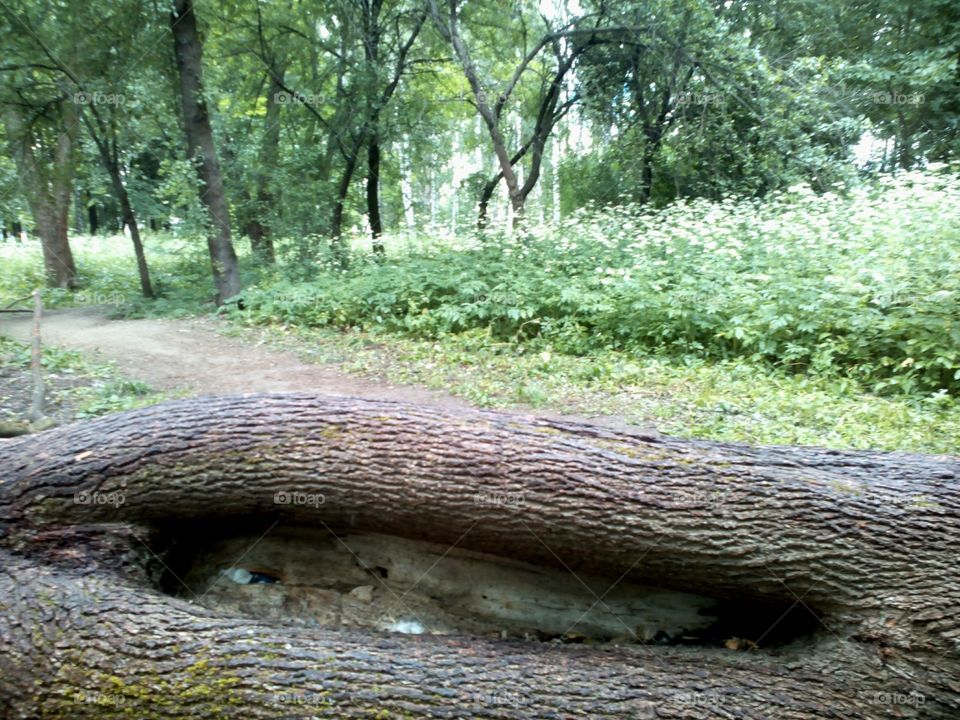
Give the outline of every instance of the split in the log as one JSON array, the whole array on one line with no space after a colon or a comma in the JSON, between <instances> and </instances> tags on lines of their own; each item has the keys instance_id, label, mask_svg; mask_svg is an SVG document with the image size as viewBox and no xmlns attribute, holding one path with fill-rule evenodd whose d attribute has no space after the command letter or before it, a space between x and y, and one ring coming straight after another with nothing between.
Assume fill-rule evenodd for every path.
<instances>
[{"instance_id":1,"label":"split in the log","mask_svg":"<svg viewBox=\"0 0 960 720\"><path fill-rule=\"evenodd\" d=\"M99 419L0 443L0 604L0 689L14 717L371 717L511 717L952 718L960 715L960 575L957 568L960 527L960 463L955 457L744 446L674 439L597 426L492 413L450 413L409 405L292 394L192 399Z\"/></svg>"},{"instance_id":2,"label":"split in the log","mask_svg":"<svg viewBox=\"0 0 960 720\"><path fill-rule=\"evenodd\" d=\"M735 649L773 649L812 635L822 627L814 609L798 603L755 602L749 599L717 601L704 594L671 591L607 577L576 574L562 568L540 566L453 547L384 535L269 525L239 534L228 529L163 539L157 546L176 548L165 556L164 591L209 607L265 620L335 627L363 627L416 634L460 635L593 644L705 645Z\"/></svg>"}]
</instances>

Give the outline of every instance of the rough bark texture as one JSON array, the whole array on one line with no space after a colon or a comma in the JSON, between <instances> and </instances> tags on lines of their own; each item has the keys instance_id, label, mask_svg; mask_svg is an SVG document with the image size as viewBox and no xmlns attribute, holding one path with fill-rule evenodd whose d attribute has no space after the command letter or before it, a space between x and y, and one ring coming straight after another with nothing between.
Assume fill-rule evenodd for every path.
<instances>
[{"instance_id":1,"label":"rough bark texture","mask_svg":"<svg viewBox=\"0 0 960 720\"><path fill-rule=\"evenodd\" d=\"M149 298L154 297L148 266L136 216L121 171L119 155L119 149L114 126L108 127L96 111L96 108L91 108L92 120L85 117L87 126L100 154L101 160L110 177L115 196L119 204L123 223L129 229L134 249L142 296ZM95 234L96 206L90 206L91 234Z\"/></svg>"},{"instance_id":2,"label":"rough bark texture","mask_svg":"<svg viewBox=\"0 0 960 720\"><path fill-rule=\"evenodd\" d=\"M275 250L271 229L265 219L276 201L269 180L276 167L279 153L281 129L280 104L278 97L284 90L285 60L277 60L270 55L269 84L266 99L266 109L263 134L260 147L258 164L254 171L255 200L254 215L246 224L244 232L250 240L252 253L261 261L270 264L276 263ZM261 45L266 56L266 43L261 33Z\"/></svg>"},{"instance_id":3,"label":"rough bark texture","mask_svg":"<svg viewBox=\"0 0 960 720\"><path fill-rule=\"evenodd\" d=\"M215 141L203 92L202 69L202 41L199 34L192 0L175 0L171 22L176 62L179 76L182 111L189 156L197 161L197 172L201 182L200 200L207 209L211 222L211 229L208 235L208 244L218 303L238 294L241 289L237 259L232 243L228 202L222 180Z\"/></svg>"},{"instance_id":4,"label":"rough bark texture","mask_svg":"<svg viewBox=\"0 0 960 720\"><path fill-rule=\"evenodd\" d=\"M76 288L77 270L68 239L69 213L74 173L74 152L77 136L76 108L70 103L64 102L59 105L60 119L51 147L45 148L41 133L29 126L24 110L12 105L6 108L4 116L9 145L41 242L48 284L52 287Z\"/></svg>"},{"instance_id":5,"label":"rough bark texture","mask_svg":"<svg viewBox=\"0 0 960 720\"><path fill-rule=\"evenodd\" d=\"M192 399L104 418L0 443L0 692L7 704L2 717L205 717L798 718L960 717L960 589L957 554L960 520L960 458L804 448L762 448L675 439L590 425L493 413L449 413L403 404L294 394ZM306 527L338 526L435 542L570 570L736 600L764 598L808 607L822 618L818 633L779 649L745 652L699 647L584 647L457 637L411 637L296 626L232 617L153 591L144 543L162 527L199 528L218 520L253 525L277 521ZM274 504L276 492L322 493L326 502L318 507ZM522 503L477 502L477 496L521 496Z\"/></svg>"}]
</instances>

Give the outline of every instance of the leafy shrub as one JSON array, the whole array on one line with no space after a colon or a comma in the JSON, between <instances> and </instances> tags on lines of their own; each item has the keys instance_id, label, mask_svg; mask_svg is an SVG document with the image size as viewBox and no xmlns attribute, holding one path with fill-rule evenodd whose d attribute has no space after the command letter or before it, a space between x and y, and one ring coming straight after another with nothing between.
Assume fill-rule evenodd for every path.
<instances>
[{"instance_id":1,"label":"leafy shrub","mask_svg":"<svg viewBox=\"0 0 960 720\"><path fill-rule=\"evenodd\" d=\"M760 201L680 202L657 212L631 206L574 214L561 223L512 237L492 235L457 243L420 241L393 249L386 259L359 255L346 272L326 262L307 283L274 278L244 292L247 310L238 312L248 322L383 330L426 339L483 328L495 342L530 343L577 356L603 350L713 359L745 358L794 372L813 372L848 377L877 391L922 392L960 389L960 181L948 174L917 173L840 193L817 195L800 186Z\"/></svg>"}]
</instances>

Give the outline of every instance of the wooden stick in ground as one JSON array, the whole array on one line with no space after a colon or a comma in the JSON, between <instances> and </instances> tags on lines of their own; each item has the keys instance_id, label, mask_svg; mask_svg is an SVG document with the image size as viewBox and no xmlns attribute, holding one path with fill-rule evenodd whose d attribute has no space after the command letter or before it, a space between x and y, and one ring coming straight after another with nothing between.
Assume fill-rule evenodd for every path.
<instances>
[{"instance_id":1,"label":"wooden stick in ground","mask_svg":"<svg viewBox=\"0 0 960 720\"><path fill-rule=\"evenodd\" d=\"M44 417L44 391L41 362L42 358L41 351L41 324L43 308L40 290L35 290L33 294L34 306L34 319L32 335L32 353L31 360L32 382L32 403L30 417L31 421L35 423L41 421Z\"/></svg>"}]
</instances>

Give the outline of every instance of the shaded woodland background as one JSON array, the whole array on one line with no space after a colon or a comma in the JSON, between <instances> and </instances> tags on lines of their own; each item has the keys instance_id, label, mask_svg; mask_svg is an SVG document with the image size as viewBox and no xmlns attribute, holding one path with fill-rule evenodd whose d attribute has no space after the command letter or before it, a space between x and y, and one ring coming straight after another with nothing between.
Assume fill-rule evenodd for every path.
<instances>
[{"instance_id":1,"label":"shaded woodland background","mask_svg":"<svg viewBox=\"0 0 960 720\"><path fill-rule=\"evenodd\" d=\"M731 362L830 383L830 393L865 392L906 399L933 413L951 405L960 384L960 299L957 156L960 145L960 10L948 0L837 2L469 2L405 1L164 3L122 0L111 4L8 2L2 8L0 212L4 220L0 293L12 301L44 283L47 305L104 304L127 316L221 311L243 324L377 333L455 344L444 356L472 357L492 349L527 358L594 358L599 383L626 372L608 354L661 359L679 368ZM533 387L525 401L553 392Z\"/></svg>"}]
</instances>

